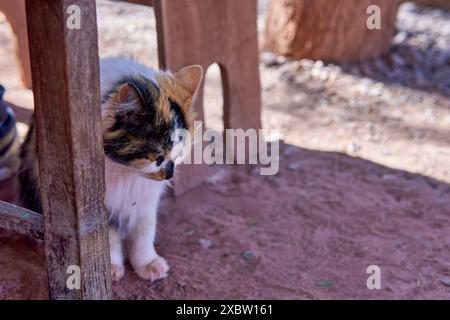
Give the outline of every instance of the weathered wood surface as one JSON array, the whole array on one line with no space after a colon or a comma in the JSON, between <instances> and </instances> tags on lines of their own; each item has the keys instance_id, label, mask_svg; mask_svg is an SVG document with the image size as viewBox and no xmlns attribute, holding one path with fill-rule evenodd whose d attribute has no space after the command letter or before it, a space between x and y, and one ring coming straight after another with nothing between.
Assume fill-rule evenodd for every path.
<instances>
[{"instance_id":1,"label":"weathered wood surface","mask_svg":"<svg viewBox=\"0 0 450 320\"><path fill-rule=\"evenodd\" d=\"M153 6L154 0L123 0L121 1L126 1L131 3L138 4L142 5Z\"/></svg>"},{"instance_id":2,"label":"weathered wood surface","mask_svg":"<svg viewBox=\"0 0 450 320\"><path fill-rule=\"evenodd\" d=\"M101 127L96 13L95 0L43 0L39 1L27 1L27 18L28 22L35 103L39 161L45 230L46 253L48 266L50 297L54 299L106 299L111 297L110 266L106 214L104 206L104 162ZM81 290L71 290L67 288L66 281L68 276L67 269L71 264L81 267ZM81 29L69 30L66 25L67 9L71 5L80 6L81 20Z\"/></svg>"},{"instance_id":3,"label":"weathered wood surface","mask_svg":"<svg viewBox=\"0 0 450 320\"><path fill-rule=\"evenodd\" d=\"M25 4L25 0L0 0L0 10L4 13L10 24L15 37L16 56L20 70L22 81L25 87L31 89L32 85L31 78L30 59L29 55L28 40Z\"/></svg>"},{"instance_id":4,"label":"weathered wood surface","mask_svg":"<svg viewBox=\"0 0 450 320\"><path fill-rule=\"evenodd\" d=\"M395 30L395 23L397 11L401 1L397 0L343 0L339 1L321 0L271 0L266 19L264 48L278 54L294 58L305 58L340 63L376 57L386 52L390 48L391 38ZM378 5L381 10L381 30L371 30L367 28L367 20L369 16L366 9L371 5Z\"/></svg>"},{"instance_id":5,"label":"weathered wood surface","mask_svg":"<svg viewBox=\"0 0 450 320\"><path fill-rule=\"evenodd\" d=\"M157 23L159 60L162 68L175 71L187 65L198 64L202 66L205 72L211 64L218 63L222 71L224 102L224 128L261 129L261 104L259 68L259 59L257 37L257 0L154 0L155 14ZM175 194L180 194L198 185L208 176L210 168L204 163L203 165L184 165L175 178ZM203 85L199 91L194 110L199 120L204 122L203 103L202 99L203 91Z\"/></svg>"},{"instance_id":6,"label":"weathered wood surface","mask_svg":"<svg viewBox=\"0 0 450 320\"><path fill-rule=\"evenodd\" d=\"M450 0L412 0L415 2L419 4L433 6L435 7L450 8ZM403 0L403 2L406 2L408 0Z\"/></svg>"},{"instance_id":7,"label":"weathered wood surface","mask_svg":"<svg viewBox=\"0 0 450 320\"><path fill-rule=\"evenodd\" d=\"M43 216L33 211L28 210L7 202L0 201L0 227L6 229L14 231L19 233L25 235L33 237L40 239L44 239L44 229Z\"/></svg>"}]
</instances>

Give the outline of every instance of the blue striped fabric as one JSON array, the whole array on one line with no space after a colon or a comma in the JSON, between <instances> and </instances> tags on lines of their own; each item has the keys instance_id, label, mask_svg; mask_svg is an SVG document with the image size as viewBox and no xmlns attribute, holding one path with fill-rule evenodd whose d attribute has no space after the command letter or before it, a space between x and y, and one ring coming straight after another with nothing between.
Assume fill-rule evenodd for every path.
<instances>
[{"instance_id":1,"label":"blue striped fabric","mask_svg":"<svg viewBox=\"0 0 450 320\"><path fill-rule=\"evenodd\" d=\"M0 147L1 145L0 152L0 157L6 154L8 150L13 144L16 138L16 134L15 125L16 123L13 111L6 103L3 99L3 96L5 91L4 87L0 85Z\"/></svg>"}]
</instances>

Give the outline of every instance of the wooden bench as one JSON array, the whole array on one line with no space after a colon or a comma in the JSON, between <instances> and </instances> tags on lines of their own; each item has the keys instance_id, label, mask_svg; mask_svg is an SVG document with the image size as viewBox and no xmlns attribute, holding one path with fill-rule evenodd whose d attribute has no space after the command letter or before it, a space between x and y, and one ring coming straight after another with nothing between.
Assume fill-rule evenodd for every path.
<instances>
[{"instance_id":1,"label":"wooden bench","mask_svg":"<svg viewBox=\"0 0 450 320\"><path fill-rule=\"evenodd\" d=\"M28 28L31 68L28 67L28 41L24 32L24 1L19 0L15 9L5 8L5 3L12 3L8 0L0 0L0 11L4 11L13 26L19 44L19 52L25 85L33 88L35 105L43 215L0 201L0 226L23 234L45 239L45 252L47 256L50 299L107 299L111 297L111 288L107 217L103 202L104 194L104 157L103 153L100 108L92 108L100 105L96 9L94 0L56 0L26 1L26 21ZM201 64L205 69L215 61L221 68L224 85L224 128L260 128L260 95L256 19L256 0L135 0L130 2L153 5L156 13L159 59L162 68L176 70L186 65ZM204 165L184 167L176 178L176 193L181 193L199 184L208 172L208 166ZM66 27L67 7L75 4L81 8L81 30L70 30ZM67 270L71 264L81 267L81 290L71 290L66 286ZM195 108L200 120L204 120L202 99L198 99Z\"/></svg>"}]
</instances>

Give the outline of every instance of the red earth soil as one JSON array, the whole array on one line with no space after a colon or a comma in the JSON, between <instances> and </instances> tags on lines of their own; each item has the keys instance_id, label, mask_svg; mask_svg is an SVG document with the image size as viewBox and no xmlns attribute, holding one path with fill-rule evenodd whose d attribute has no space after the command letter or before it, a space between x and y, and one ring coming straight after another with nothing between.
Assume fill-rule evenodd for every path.
<instances>
[{"instance_id":1,"label":"red earth soil","mask_svg":"<svg viewBox=\"0 0 450 320\"><path fill-rule=\"evenodd\" d=\"M124 280L113 285L113 296L117 299L343 299L359 298L364 299L448 298L450 291L449 209L450 197L450 185L428 177L392 169L361 159L342 154L308 150L289 145L282 145L280 171L276 176L259 176L254 168L242 166L217 167L216 173L202 186L177 198L167 196L161 204L157 240L157 249L171 264L169 278L152 284L137 277L129 266ZM45 262L42 243L0 230L0 299L47 299ZM374 264L381 267L381 290L367 290L367 267Z\"/></svg>"}]
</instances>

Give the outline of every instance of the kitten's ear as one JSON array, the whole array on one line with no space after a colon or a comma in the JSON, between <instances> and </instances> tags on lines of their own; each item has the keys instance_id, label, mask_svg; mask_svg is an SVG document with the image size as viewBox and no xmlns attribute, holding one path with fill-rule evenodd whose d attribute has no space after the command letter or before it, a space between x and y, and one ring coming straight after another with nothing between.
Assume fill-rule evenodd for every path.
<instances>
[{"instance_id":1,"label":"kitten's ear","mask_svg":"<svg viewBox=\"0 0 450 320\"><path fill-rule=\"evenodd\" d=\"M126 103L135 102L139 102L140 98L138 93L136 87L130 83L126 83L119 88L117 95L117 101L119 104Z\"/></svg>"},{"instance_id":2,"label":"kitten's ear","mask_svg":"<svg viewBox=\"0 0 450 320\"><path fill-rule=\"evenodd\" d=\"M136 112L144 109L140 94L136 86L131 83L125 83L118 88L116 95L114 98L117 105L117 109L115 111L115 117L120 119L122 123L126 123L135 125L139 120L139 116L140 112Z\"/></svg>"},{"instance_id":3,"label":"kitten's ear","mask_svg":"<svg viewBox=\"0 0 450 320\"><path fill-rule=\"evenodd\" d=\"M203 76L203 68L199 65L194 65L183 68L176 73L175 72L174 77L178 83L193 96L194 96L200 86Z\"/></svg>"}]
</instances>

